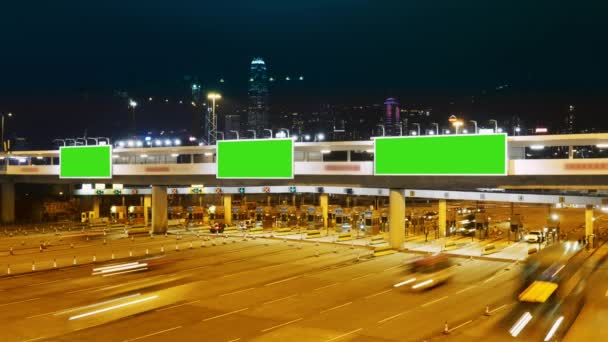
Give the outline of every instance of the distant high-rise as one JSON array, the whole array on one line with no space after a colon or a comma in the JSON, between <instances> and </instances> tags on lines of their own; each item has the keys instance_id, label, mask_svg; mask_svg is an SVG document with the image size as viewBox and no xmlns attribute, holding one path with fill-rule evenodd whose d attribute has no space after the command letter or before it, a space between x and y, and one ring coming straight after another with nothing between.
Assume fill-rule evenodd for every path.
<instances>
[{"instance_id":1,"label":"distant high-rise","mask_svg":"<svg viewBox=\"0 0 608 342\"><path fill-rule=\"evenodd\" d=\"M227 135L231 132L229 131L235 131L240 132L240 115L238 114L226 114L224 118L224 130Z\"/></svg>"},{"instance_id":2,"label":"distant high-rise","mask_svg":"<svg viewBox=\"0 0 608 342\"><path fill-rule=\"evenodd\" d=\"M248 128L260 132L265 128L269 128L269 91L267 67L263 59L258 57L253 59L250 66L249 77L249 85L248 92L249 100L247 122Z\"/></svg>"},{"instance_id":3,"label":"distant high-rise","mask_svg":"<svg viewBox=\"0 0 608 342\"><path fill-rule=\"evenodd\" d=\"M385 127L386 135L395 135L399 132L399 128L401 124L400 112L399 103L397 99L392 97L387 99L384 103L386 109L384 123Z\"/></svg>"},{"instance_id":4,"label":"distant high-rise","mask_svg":"<svg viewBox=\"0 0 608 342\"><path fill-rule=\"evenodd\" d=\"M576 122L575 107L572 105L570 105L566 116L565 119L565 130L564 128L565 133L570 134L576 133L576 129L575 122Z\"/></svg>"}]
</instances>

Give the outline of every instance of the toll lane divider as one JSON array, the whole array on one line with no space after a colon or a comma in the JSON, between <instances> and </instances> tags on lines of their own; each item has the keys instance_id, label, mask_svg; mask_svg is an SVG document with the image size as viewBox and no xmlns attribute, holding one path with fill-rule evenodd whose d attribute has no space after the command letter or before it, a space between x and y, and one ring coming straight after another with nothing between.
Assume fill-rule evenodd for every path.
<instances>
[{"instance_id":1,"label":"toll lane divider","mask_svg":"<svg viewBox=\"0 0 608 342\"><path fill-rule=\"evenodd\" d=\"M307 233L306 238L310 239L311 238L315 238L322 237L322 235L320 231L318 230L308 230Z\"/></svg>"},{"instance_id":2,"label":"toll lane divider","mask_svg":"<svg viewBox=\"0 0 608 342\"><path fill-rule=\"evenodd\" d=\"M383 245L385 246L378 246L374 248L373 256L376 257L392 254L397 252L388 245Z\"/></svg>"}]
</instances>

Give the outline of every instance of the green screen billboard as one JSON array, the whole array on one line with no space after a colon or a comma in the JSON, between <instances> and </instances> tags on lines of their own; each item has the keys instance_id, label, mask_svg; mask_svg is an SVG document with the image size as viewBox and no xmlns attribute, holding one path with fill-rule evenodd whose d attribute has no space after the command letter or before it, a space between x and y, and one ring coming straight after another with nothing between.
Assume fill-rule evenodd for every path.
<instances>
[{"instance_id":1,"label":"green screen billboard","mask_svg":"<svg viewBox=\"0 0 608 342\"><path fill-rule=\"evenodd\" d=\"M489 134L487 135L454 135L411 137L397 137L375 138L374 171L375 175L507 175L507 139L506 134Z\"/></svg>"},{"instance_id":2,"label":"green screen billboard","mask_svg":"<svg viewBox=\"0 0 608 342\"><path fill-rule=\"evenodd\" d=\"M112 151L111 146L99 146L86 146L60 147L60 178L112 178Z\"/></svg>"},{"instance_id":3,"label":"green screen billboard","mask_svg":"<svg viewBox=\"0 0 608 342\"><path fill-rule=\"evenodd\" d=\"M293 179L294 157L294 143L292 139L267 139L265 140L243 140L221 141L217 141L217 178L231 178L238 179L249 178L253 179L257 178L262 179Z\"/></svg>"}]
</instances>

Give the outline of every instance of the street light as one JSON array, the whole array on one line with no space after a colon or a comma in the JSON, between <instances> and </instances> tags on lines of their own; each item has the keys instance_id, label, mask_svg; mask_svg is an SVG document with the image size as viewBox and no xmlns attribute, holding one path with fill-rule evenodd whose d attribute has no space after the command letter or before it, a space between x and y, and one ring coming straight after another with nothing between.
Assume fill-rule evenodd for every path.
<instances>
[{"instance_id":1,"label":"street light","mask_svg":"<svg viewBox=\"0 0 608 342\"><path fill-rule=\"evenodd\" d=\"M521 129L518 125L515 129L516 135L521 135L519 134L521 130Z\"/></svg>"},{"instance_id":2,"label":"street light","mask_svg":"<svg viewBox=\"0 0 608 342\"><path fill-rule=\"evenodd\" d=\"M436 129L435 132L436 135L439 135L439 124L434 122L430 124L433 126L435 126Z\"/></svg>"},{"instance_id":3,"label":"street light","mask_svg":"<svg viewBox=\"0 0 608 342\"><path fill-rule=\"evenodd\" d=\"M239 141L240 136L239 138L239 132L236 130L230 130L229 132L235 133L237 141L238 139Z\"/></svg>"},{"instance_id":4,"label":"street light","mask_svg":"<svg viewBox=\"0 0 608 342\"><path fill-rule=\"evenodd\" d=\"M5 146L5 138L4 134L5 130L5 114L3 112L1 115L1 140L3 151L7 151L8 147L9 146ZM11 117L14 115L10 112L6 114L6 117L10 118Z\"/></svg>"},{"instance_id":5,"label":"street light","mask_svg":"<svg viewBox=\"0 0 608 342\"><path fill-rule=\"evenodd\" d=\"M382 136L385 136L385 129L384 125L380 124L376 125L379 126L382 130Z\"/></svg>"},{"instance_id":6,"label":"street light","mask_svg":"<svg viewBox=\"0 0 608 342\"><path fill-rule=\"evenodd\" d=\"M470 120L470 122L474 124L474 134L478 134L478 125L476 120Z\"/></svg>"},{"instance_id":7,"label":"street light","mask_svg":"<svg viewBox=\"0 0 608 342\"><path fill-rule=\"evenodd\" d=\"M318 141L322 141L326 138L325 137L324 133L318 133L317 135L316 133L315 140Z\"/></svg>"},{"instance_id":8,"label":"street light","mask_svg":"<svg viewBox=\"0 0 608 342\"><path fill-rule=\"evenodd\" d=\"M401 121L398 126L399 128L399 136L402 136L403 134L402 135L403 131L403 124Z\"/></svg>"},{"instance_id":9,"label":"street light","mask_svg":"<svg viewBox=\"0 0 608 342\"><path fill-rule=\"evenodd\" d=\"M270 135L268 136L271 138L273 138L273 133L272 129L263 129L263 131L268 131Z\"/></svg>"},{"instance_id":10,"label":"street light","mask_svg":"<svg viewBox=\"0 0 608 342\"><path fill-rule=\"evenodd\" d=\"M305 136L304 134L304 139L305 141L309 141L311 138L312 137L308 134L306 134Z\"/></svg>"},{"instance_id":11,"label":"street light","mask_svg":"<svg viewBox=\"0 0 608 342\"><path fill-rule=\"evenodd\" d=\"M420 124L418 123L412 123L412 125L415 125L417 129L417 136L420 136Z\"/></svg>"},{"instance_id":12,"label":"street light","mask_svg":"<svg viewBox=\"0 0 608 342\"><path fill-rule=\"evenodd\" d=\"M256 137L256 130L251 129L246 131L251 132L253 133L253 138L255 141Z\"/></svg>"},{"instance_id":13,"label":"street light","mask_svg":"<svg viewBox=\"0 0 608 342\"><path fill-rule=\"evenodd\" d=\"M217 140L217 127L216 104L216 100L217 100L221 99L221 95L219 93L211 92L207 94L207 98L212 101L212 116L210 122L210 128L208 132L208 137L207 139L210 144L216 140ZM223 137L222 140L224 140Z\"/></svg>"},{"instance_id":14,"label":"street light","mask_svg":"<svg viewBox=\"0 0 608 342\"><path fill-rule=\"evenodd\" d=\"M455 134L458 134L458 131L459 127L463 126L463 122L459 120L457 120L452 123L455 128Z\"/></svg>"},{"instance_id":15,"label":"street light","mask_svg":"<svg viewBox=\"0 0 608 342\"><path fill-rule=\"evenodd\" d=\"M128 107L130 110L132 118L131 127L132 132L131 133L135 135L136 133L136 127L135 110L138 105L138 104L135 100L131 99L129 99L128 103Z\"/></svg>"},{"instance_id":16,"label":"street light","mask_svg":"<svg viewBox=\"0 0 608 342\"><path fill-rule=\"evenodd\" d=\"M497 133L498 131L498 125L497 120L492 119L488 121L490 122L488 123L494 123L494 133Z\"/></svg>"},{"instance_id":17,"label":"street light","mask_svg":"<svg viewBox=\"0 0 608 342\"><path fill-rule=\"evenodd\" d=\"M285 128L281 128L278 130L282 130L286 132L286 137L288 138L290 137L290 133L289 129Z\"/></svg>"}]
</instances>

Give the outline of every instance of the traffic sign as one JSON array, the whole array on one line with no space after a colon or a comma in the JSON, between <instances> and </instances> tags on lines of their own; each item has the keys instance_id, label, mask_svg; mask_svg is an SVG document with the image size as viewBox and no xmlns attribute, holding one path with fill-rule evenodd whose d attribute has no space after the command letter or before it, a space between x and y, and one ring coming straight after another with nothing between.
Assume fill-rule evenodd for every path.
<instances>
[{"instance_id":1,"label":"traffic sign","mask_svg":"<svg viewBox=\"0 0 608 342\"><path fill-rule=\"evenodd\" d=\"M290 193L296 193L296 187L294 186L290 186L289 189Z\"/></svg>"},{"instance_id":2,"label":"traffic sign","mask_svg":"<svg viewBox=\"0 0 608 342\"><path fill-rule=\"evenodd\" d=\"M343 213L343 209L339 208L340 209L335 209L335 214L341 214Z\"/></svg>"},{"instance_id":3,"label":"traffic sign","mask_svg":"<svg viewBox=\"0 0 608 342\"><path fill-rule=\"evenodd\" d=\"M308 212L314 212L315 210L315 208L313 207L309 207L308 210Z\"/></svg>"},{"instance_id":4,"label":"traffic sign","mask_svg":"<svg viewBox=\"0 0 608 342\"><path fill-rule=\"evenodd\" d=\"M117 189L113 190L114 195L121 195L121 191L120 189Z\"/></svg>"},{"instance_id":5,"label":"traffic sign","mask_svg":"<svg viewBox=\"0 0 608 342\"><path fill-rule=\"evenodd\" d=\"M270 187L264 187L263 190L264 193L269 193L271 192Z\"/></svg>"},{"instance_id":6,"label":"traffic sign","mask_svg":"<svg viewBox=\"0 0 608 342\"><path fill-rule=\"evenodd\" d=\"M244 187L240 187L239 189L239 193L244 194L245 192L245 188Z\"/></svg>"},{"instance_id":7,"label":"traffic sign","mask_svg":"<svg viewBox=\"0 0 608 342\"><path fill-rule=\"evenodd\" d=\"M283 212L287 212L288 208L286 207L282 207L279 209Z\"/></svg>"},{"instance_id":8,"label":"traffic sign","mask_svg":"<svg viewBox=\"0 0 608 342\"><path fill-rule=\"evenodd\" d=\"M259 213L261 213L263 210L263 208L261 207L256 207L256 211Z\"/></svg>"}]
</instances>

